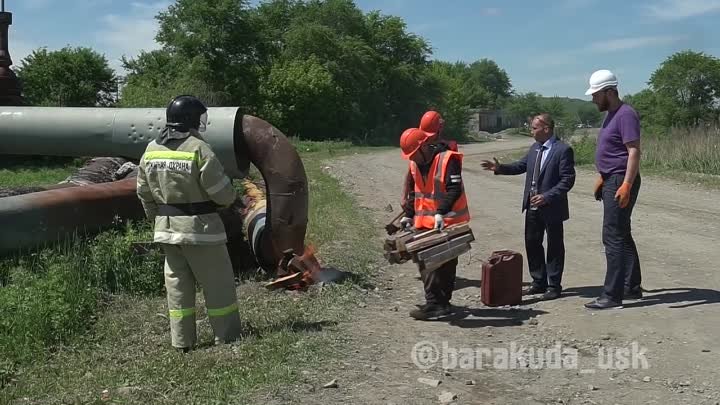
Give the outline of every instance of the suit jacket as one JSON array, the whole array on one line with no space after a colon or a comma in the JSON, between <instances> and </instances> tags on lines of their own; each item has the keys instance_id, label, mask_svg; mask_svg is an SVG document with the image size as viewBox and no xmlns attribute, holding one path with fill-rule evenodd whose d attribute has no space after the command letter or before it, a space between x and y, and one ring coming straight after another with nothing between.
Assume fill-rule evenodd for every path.
<instances>
[{"instance_id":1,"label":"suit jacket","mask_svg":"<svg viewBox=\"0 0 720 405\"><path fill-rule=\"evenodd\" d=\"M569 219L569 210L567 194L574 185L576 175L575 171L574 152L571 146L557 139L547 154L545 162L540 171L537 188L539 193L544 196L547 203L539 208L540 213L546 223L552 223L561 222ZM513 175L527 173L522 203L522 212L528 209L530 188L532 181L532 173L537 156L537 152L542 144L535 142L524 157L518 161L508 164L500 164L494 174Z\"/></svg>"}]
</instances>

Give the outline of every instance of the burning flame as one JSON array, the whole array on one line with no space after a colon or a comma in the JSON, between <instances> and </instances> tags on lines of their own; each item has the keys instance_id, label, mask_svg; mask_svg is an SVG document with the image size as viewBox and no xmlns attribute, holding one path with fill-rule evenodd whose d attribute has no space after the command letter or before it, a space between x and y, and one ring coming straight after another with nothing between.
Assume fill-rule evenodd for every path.
<instances>
[{"instance_id":1,"label":"burning flame","mask_svg":"<svg viewBox=\"0 0 720 405\"><path fill-rule=\"evenodd\" d=\"M272 289L281 288L292 290L304 290L309 286L321 282L328 283L337 282L345 277L346 273L331 267L322 267L315 254L316 250L314 246L310 245L305 247L302 255L298 256L296 255L287 263L286 270L288 274L281 277L268 284L267 287Z\"/></svg>"},{"instance_id":2,"label":"burning flame","mask_svg":"<svg viewBox=\"0 0 720 405\"><path fill-rule=\"evenodd\" d=\"M320 264L315 255L316 250L313 244L305 247L303 254L292 261L292 267L298 270L302 273L302 277L299 282L288 286L288 289L298 290L303 289L308 286L315 283L319 280L319 274L322 270Z\"/></svg>"}]
</instances>

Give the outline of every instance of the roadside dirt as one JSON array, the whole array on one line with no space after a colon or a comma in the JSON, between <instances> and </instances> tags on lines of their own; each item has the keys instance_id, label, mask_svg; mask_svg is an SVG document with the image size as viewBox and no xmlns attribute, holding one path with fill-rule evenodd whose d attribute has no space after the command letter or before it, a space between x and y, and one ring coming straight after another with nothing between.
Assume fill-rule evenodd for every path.
<instances>
[{"instance_id":1,"label":"roadside dirt","mask_svg":"<svg viewBox=\"0 0 720 405\"><path fill-rule=\"evenodd\" d=\"M591 197L595 173L581 169L570 195L571 219L565 223L566 261L563 298L552 301L537 301L536 297L526 297L523 305L513 308L486 308L480 301L481 262L494 250L511 249L524 253L523 220L520 210L523 176L495 176L481 169L480 160L529 146L531 139L519 137L460 147L465 156L463 177L472 214L472 228L476 238L472 251L461 256L453 302L458 312L442 321L416 322L407 312L423 302L422 286L414 263L383 267L376 290L367 291L365 303L360 303L349 324L341 325L344 346L354 348L318 369L303 371L305 383L275 396L262 399L263 403L324 404L439 404L444 391L458 404L720 404L720 275L715 264L720 263L718 192L662 179L644 177L633 219L633 232L640 252L645 298L626 302L623 310L589 311L582 305L598 295L605 275L605 260L601 240L602 206ZM367 155L355 155L328 163L329 169L356 197L360 205L370 211L378 229L377 253L382 258L383 225L397 213L401 182L407 166L396 151ZM413 362L413 348L428 341L438 349L439 361L427 371ZM533 363L542 348L559 350L567 361L560 369L554 357L544 364ZM460 364L442 363L452 349L459 350ZM610 352L629 361L604 362ZM440 380L436 387L420 382L417 378ZM323 388L324 384L336 378L337 388ZM517 361L518 356L531 362L530 368ZM524 262L524 281L530 279Z\"/></svg>"}]
</instances>

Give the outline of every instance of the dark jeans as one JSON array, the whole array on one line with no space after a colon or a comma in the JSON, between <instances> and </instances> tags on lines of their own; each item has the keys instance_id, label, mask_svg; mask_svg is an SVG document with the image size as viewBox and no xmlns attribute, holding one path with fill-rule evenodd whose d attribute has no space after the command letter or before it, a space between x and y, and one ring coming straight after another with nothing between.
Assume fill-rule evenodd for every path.
<instances>
[{"instance_id":1,"label":"dark jeans","mask_svg":"<svg viewBox=\"0 0 720 405\"><path fill-rule=\"evenodd\" d=\"M629 204L624 208L620 208L615 197L616 192L623 182L625 174L616 174L606 178L603 185L602 196L604 210L602 240L605 247L607 266L603 296L617 302L621 302L624 294L624 288L634 289L639 287L641 283L641 274L640 263L636 245L631 233L631 215L636 202L641 184L641 179L638 173L631 189Z\"/></svg>"},{"instance_id":2,"label":"dark jeans","mask_svg":"<svg viewBox=\"0 0 720 405\"><path fill-rule=\"evenodd\" d=\"M436 305L446 305L450 303L455 286L457 266L459 261L457 257L445 263L440 267L432 271L425 273L421 273L424 285L425 296L427 304Z\"/></svg>"},{"instance_id":3,"label":"dark jeans","mask_svg":"<svg viewBox=\"0 0 720 405\"><path fill-rule=\"evenodd\" d=\"M563 221L549 224L544 221L539 210L526 210L525 227L525 242L529 271L533 281L533 286L545 289L550 288L560 292L562 291L561 281L564 268L565 254ZM546 232L547 234L547 262L542 242Z\"/></svg>"}]
</instances>

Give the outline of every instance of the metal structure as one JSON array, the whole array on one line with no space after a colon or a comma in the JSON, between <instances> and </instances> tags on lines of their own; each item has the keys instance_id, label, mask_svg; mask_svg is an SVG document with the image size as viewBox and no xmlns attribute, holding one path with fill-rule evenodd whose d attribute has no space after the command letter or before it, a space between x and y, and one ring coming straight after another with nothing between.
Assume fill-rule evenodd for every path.
<instances>
[{"instance_id":1,"label":"metal structure","mask_svg":"<svg viewBox=\"0 0 720 405\"><path fill-rule=\"evenodd\" d=\"M12 25L12 13L5 11L5 2L2 0L0 6L0 105L8 106L13 105L24 105L21 88L18 78L10 67L13 63L10 55L8 41L9 26Z\"/></svg>"},{"instance_id":2,"label":"metal structure","mask_svg":"<svg viewBox=\"0 0 720 405\"><path fill-rule=\"evenodd\" d=\"M289 249L299 256L305 252L304 240L307 226L308 194L306 174L300 157L283 133L262 119L241 113L237 107L209 108L207 131L201 135L212 147L230 177L237 179L246 178L251 162L262 175L267 191L265 221L253 227L250 239L258 262L277 265ZM147 144L158 136L165 125L165 109L0 107L0 137L4 145L0 153L17 155L82 156L114 156L137 160L141 157ZM134 178L126 180L44 191L17 196L0 198L0 220L4 224L0 234L0 254L36 246L60 239L78 231L102 229L112 225L117 218L142 218L142 211L136 196ZM242 205L221 211L230 238L244 230Z\"/></svg>"}]
</instances>

